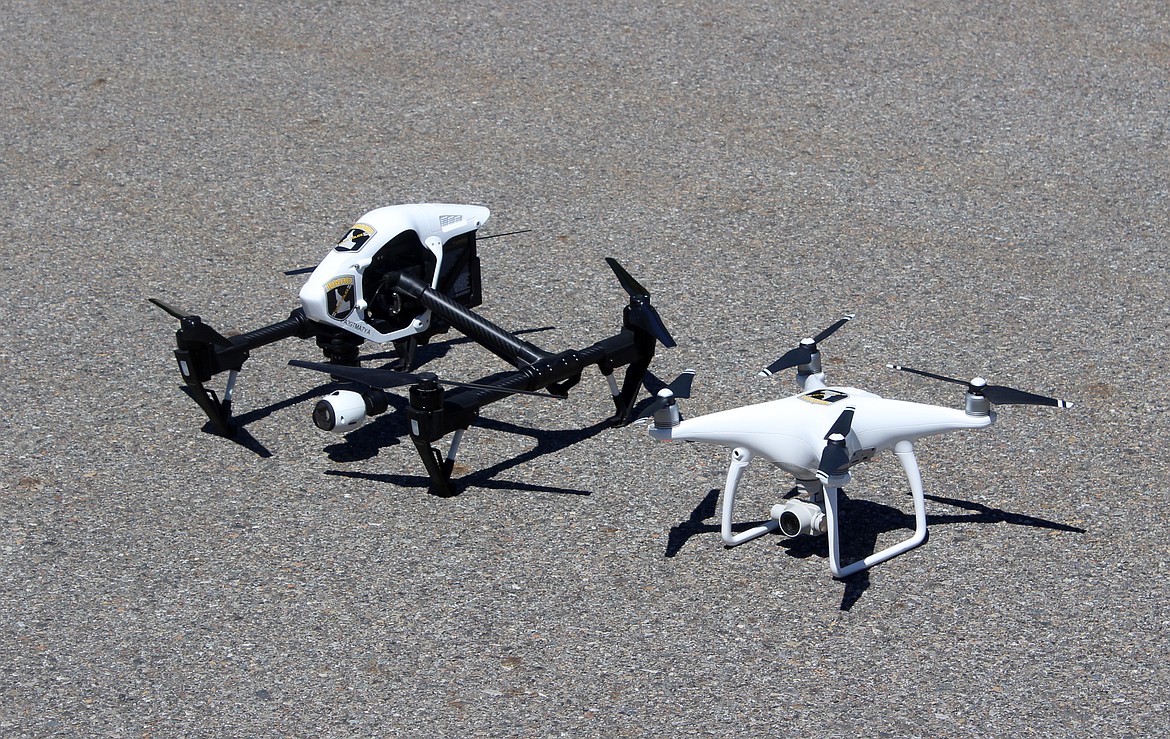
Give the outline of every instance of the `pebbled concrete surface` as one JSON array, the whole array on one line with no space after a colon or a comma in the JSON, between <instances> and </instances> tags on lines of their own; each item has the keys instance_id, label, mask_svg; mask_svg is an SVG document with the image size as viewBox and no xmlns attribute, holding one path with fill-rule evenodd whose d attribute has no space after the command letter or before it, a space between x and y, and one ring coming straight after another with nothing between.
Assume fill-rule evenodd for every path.
<instances>
[{"instance_id":1,"label":"pebbled concrete surface","mask_svg":"<svg viewBox=\"0 0 1170 739\"><path fill-rule=\"evenodd\" d=\"M1 12L0 344L4 481L0 507L0 733L6 736L668 736L713 734L860 736L1149 736L1164 733L1170 709L1166 539L1167 215L1170 18L1163 3L829 3L783 8L770 3L605 2L554 8L543 3L197 2L155 5L13 0ZM699 370L689 415L768 399L793 389L790 377L755 378L756 370L845 311L859 318L825 344L830 380L913 400L958 404L955 388L888 372L892 361L1074 399L1071 411L1007 407L993 430L929 439L920 445L932 530L927 546L843 582L829 578L824 543L767 538L725 551L715 511L728 455L718 447L654 445L640 429L597 428L610 409L603 381L591 375L564 405L519 398L490 407L464 444L470 487L453 500L428 497L401 420L388 417L344 440L319 433L308 419L318 380L286 364L316 351L295 341L255 352L236 396L251 442L240 446L200 432L200 411L179 392L170 352L174 322L144 300L158 295L226 330L246 330L287 316L303 279L282 272L315 264L350 223L373 206L427 200L482 203L494 211L484 234L533 228L529 234L483 242L486 316L513 329L555 327L529 337L546 348L573 348L614 332L624 299L602 259L614 255L647 285L680 345L655 359L659 375ZM892 456L860 469L851 490L852 553L905 536L910 512ZM454 378L479 377L500 363L452 334L430 350L428 367ZM741 517L761 518L790 483L759 465L750 471Z\"/></svg>"}]
</instances>

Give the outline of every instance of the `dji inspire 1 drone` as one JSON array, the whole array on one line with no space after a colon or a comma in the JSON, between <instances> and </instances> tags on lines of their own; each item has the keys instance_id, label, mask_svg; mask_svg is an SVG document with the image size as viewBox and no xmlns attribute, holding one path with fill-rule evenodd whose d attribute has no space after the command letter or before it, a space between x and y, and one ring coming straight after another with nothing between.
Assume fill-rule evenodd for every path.
<instances>
[{"instance_id":1,"label":"dji inspire 1 drone","mask_svg":"<svg viewBox=\"0 0 1170 739\"><path fill-rule=\"evenodd\" d=\"M387 411L389 401L383 389L409 385L410 434L430 478L430 492L446 497L454 494L450 476L463 432L475 421L482 407L513 394L532 394L562 398L579 382L584 368L595 364L608 381L616 408L613 425L627 423L658 343L670 348L676 345L650 301L650 294L613 259L606 260L630 298L619 333L580 350L549 353L492 323L470 310L482 303L480 265L476 250L476 232L490 216L487 207L449 204L411 204L378 208L365 214L318 265L300 291L301 305L284 320L228 339L195 316L180 311L155 298L150 301L180 320L175 354L186 389L209 418L211 431L230 438L239 430L232 418L232 397L238 373L252 350L288 338L315 339L327 363L292 361L292 365L328 373L361 384L354 390L337 390L317 403L312 420L323 430L345 433L358 427L367 417ZM516 368L469 384L441 379L430 373L411 374L417 347L452 326ZM367 340L382 344L392 343L399 354L399 371L360 367L359 348ZM222 372L228 372L222 399L205 384ZM446 457L432 443L453 432ZM628 365L620 390L613 370Z\"/></svg>"},{"instance_id":2,"label":"dji inspire 1 drone","mask_svg":"<svg viewBox=\"0 0 1170 739\"><path fill-rule=\"evenodd\" d=\"M853 387L827 386L818 345L854 317L848 314L813 338L807 338L759 373L763 377L794 366L802 392L794 396L683 420L676 399L689 397L694 371L689 370L657 393L657 399L640 415L653 416L648 435L662 441L700 441L733 448L725 485L721 524L722 540L732 547L778 529L787 537L827 534L831 573L840 579L906 552L926 541L927 529L923 485L913 447L916 439L963 429L987 428L997 420L992 405L1016 404L1070 407L1067 401L987 383L978 376L969 382L896 365L889 368L967 386L964 410L889 399ZM840 554L838 491L851 480L849 469L887 449L893 449L908 479L917 523L912 537L844 566ZM732 517L736 491L744 470L757 454L796 478L798 490L805 494L772 507L768 522L734 534Z\"/></svg>"}]
</instances>

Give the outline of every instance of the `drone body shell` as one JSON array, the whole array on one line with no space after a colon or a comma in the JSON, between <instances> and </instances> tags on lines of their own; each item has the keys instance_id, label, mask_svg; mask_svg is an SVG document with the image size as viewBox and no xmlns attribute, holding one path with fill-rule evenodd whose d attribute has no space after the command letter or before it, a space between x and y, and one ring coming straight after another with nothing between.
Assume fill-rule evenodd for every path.
<instances>
[{"instance_id":1,"label":"drone body shell","mask_svg":"<svg viewBox=\"0 0 1170 739\"><path fill-rule=\"evenodd\" d=\"M366 320L367 297L364 293L363 273L381 249L391 240L406 231L414 231L425 249L431 252L436 260L432 287L436 287L443 266L444 244L452 238L477 229L491 216L489 209L476 205L427 203L387 206L365 213L314 270L299 293L305 315L317 322L338 327L378 343L396 341L424 331L430 326L430 311L423 311L406 326L387 333L378 330Z\"/></svg>"},{"instance_id":2,"label":"drone body shell","mask_svg":"<svg viewBox=\"0 0 1170 739\"><path fill-rule=\"evenodd\" d=\"M807 391L793 396L683 420L677 426L660 428L652 425L649 430L651 437L664 441L678 440L712 443L731 448L744 447L800 479L810 479L816 476L829 429L848 407L856 411L845 442L853 463L861 462L902 442L962 429L984 428L994 423L995 415L970 415L963 410L885 398L857 388L824 386L814 382L806 384Z\"/></svg>"}]
</instances>

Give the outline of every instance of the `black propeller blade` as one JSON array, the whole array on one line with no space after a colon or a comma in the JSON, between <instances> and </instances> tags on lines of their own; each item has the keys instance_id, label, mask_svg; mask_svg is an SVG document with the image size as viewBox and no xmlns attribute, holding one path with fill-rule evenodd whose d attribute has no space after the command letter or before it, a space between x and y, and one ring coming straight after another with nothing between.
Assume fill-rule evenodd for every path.
<instances>
[{"instance_id":1,"label":"black propeller blade","mask_svg":"<svg viewBox=\"0 0 1170 739\"><path fill-rule=\"evenodd\" d=\"M855 409L848 406L833 424L825 436L826 445L823 451L818 469L819 476L825 479L839 472L850 463L851 458L846 445L846 438L850 431Z\"/></svg>"},{"instance_id":2,"label":"black propeller blade","mask_svg":"<svg viewBox=\"0 0 1170 739\"><path fill-rule=\"evenodd\" d=\"M959 385L965 385L972 394L984 396L991 404L1002 405L1010 404L1048 406L1062 408L1072 407L1072 402L1062 399L1054 398L999 385L989 385L983 378L977 377L969 381L949 377L925 371L894 364L887 364L889 368Z\"/></svg>"},{"instance_id":3,"label":"black propeller blade","mask_svg":"<svg viewBox=\"0 0 1170 739\"><path fill-rule=\"evenodd\" d=\"M855 314L847 314L812 338L815 343L819 343L830 337L834 333L850 321L855 318Z\"/></svg>"},{"instance_id":4,"label":"black propeller blade","mask_svg":"<svg viewBox=\"0 0 1170 739\"><path fill-rule=\"evenodd\" d=\"M148 298L149 301L169 314L179 320L189 317L189 315L179 310L159 299L155 298Z\"/></svg>"},{"instance_id":5,"label":"black propeller blade","mask_svg":"<svg viewBox=\"0 0 1170 739\"><path fill-rule=\"evenodd\" d=\"M759 376L769 376L781 370L799 366L811 362L813 354L818 351L817 345L826 339L854 318L856 314L847 314L840 319L810 339L803 339L799 346L787 352L766 368L759 372Z\"/></svg>"},{"instance_id":6,"label":"black propeller blade","mask_svg":"<svg viewBox=\"0 0 1170 739\"><path fill-rule=\"evenodd\" d=\"M296 360L290 360L289 365L313 370L348 379L373 388L386 389L405 386L429 380L445 385L502 392L563 400L566 396L509 388L500 386L463 382L441 379L431 373L416 374L389 369L366 368Z\"/></svg>"},{"instance_id":7,"label":"black propeller blade","mask_svg":"<svg viewBox=\"0 0 1170 739\"><path fill-rule=\"evenodd\" d=\"M629 315L632 323L654 337L668 349L677 346L657 311L650 303L650 293L612 257L606 257L606 261L615 274L620 284L630 297Z\"/></svg>"},{"instance_id":8,"label":"black propeller blade","mask_svg":"<svg viewBox=\"0 0 1170 739\"><path fill-rule=\"evenodd\" d=\"M849 433L855 412L855 407L849 406L842 413L830 428L824 438L827 440L836 433L845 438Z\"/></svg>"},{"instance_id":9,"label":"black propeller blade","mask_svg":"<svg viewBox=\"0 0 1170 739\"><path fill-rule=\"evenodd\" d=\"M656 399L638 414L635 420L648 417L667 406L672 399L686 399L691 397L691 391L696 371L692 369L687 369L668 384L655 392ZM670 391L669 395L662 395L662 390Z\"/></svg>"},{"instance_id":10,"label":"black propeller blade","mask_svg":"<svg viewBox=\"0 0 1170 739\"><path fill-rule=\"evenodd\" d=\"M826 478L836 474L850 462L850 456L844 444L844 437L834 434L827 442L821 458L821 462L818 468L819 475Z\"/></svg>"},{"instance_id":11,"label":"black propeller blade","mask_svg":"<svg viewBox=\"0 0 1170 739\"><path fill-rule=\"evenodd\" d=\"M149 301L180 321L184 339L227 347L234 346L229 340L210 327L203 323L199 315L185 313L156 298L148 298Z\"/></svg>"}]
</instances>

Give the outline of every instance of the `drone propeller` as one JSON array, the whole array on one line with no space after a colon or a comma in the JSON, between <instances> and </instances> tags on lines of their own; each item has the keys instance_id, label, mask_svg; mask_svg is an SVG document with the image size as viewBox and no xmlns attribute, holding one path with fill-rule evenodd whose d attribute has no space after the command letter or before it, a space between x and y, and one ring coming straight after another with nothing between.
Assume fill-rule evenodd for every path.
<instances>
[{"instance_id":1,"label":"drone propeller","mask_svg":"<svg viewBox=\"0 0 1170 739\"><path fill-rule=\"evenodd\" d=\"M959 385L966 385L971 394L984 396L990 403L1000 405L1034 405L1067 408L1072 406L1072 402L1061 399L1049 397L1000 385L988 385L985 379L978 377L968 381L894 364L887 364L889 368Z\"/></svg>"},{"instance_id":2,"label":"drone propeller","mask_svg":"<svg viewBox=\"0 0 1170 739\"><path fill-rule=\"evenodd\" d=\"M790 350L766 368L758 372L759 376L770 376L776 372L786 369L810 363L813 355L818 352L817 345L826 339L854 318L856 314L847 314L813 337L802 340L798 346Z\"/></svg>"},{"instance_id":3,"label":"drone propeller","mask_svg":"<svg viewBox=\"0 0 1170 739\"><path fill-rule=\"evenodd\" d=\"M850 431L855 412L854 406L848 406L842 413L830 428L824 437L827 441L833 435L838 434L844 437L848 435Z\"/></svg>"},{"instance_id":4,"label":"drone propeller","mask_svg":"<svg viewBox=\"0 0 1170 739\"><path fill-rule=\"evenodd\" d=\"M650 293L612 257L606 257L606 261L615 274L620 284L630 297L630 302L628 315L631 323L654 337L666 347L671 348L677 346L657 311L650 303Z\"/></svg>"},{"instance_id":5,"label":"drone propeller","mask_svg":"<svg viewBox=\"0 0 1170 739\"><path fill-rule=\"evenodd\" d=\"M850 431L855 409L848 406L833 424L825 435L826 445L822 453L820 464L818 468L818 475L825 479L840 472L843 468L849 464L851 457L846 446L845 440Z\"/></svg>"},{"instance_id":6,"label":"drone propeller","mask_svg":"<svg viewBox=\"0 0 1170 739\"><path fill-rule=\"evenodd\" d=\"M421 373L417 374L390 369L366 368L296 360L290 360L289 365L326 373L353 381L373 388L386 389L404 386L429 381L450 386L480 389L562 400L567 396L536 392L493 385L463 382L441 379L432 373Z\"/></svg>"},{"instance_id":7,"label":"drone propeller","mask_svg":"<svg viewBox=\"0 0 1170 739\"><path fill-rule=\"evenodd\" d=\"M696 373L695 369L687 369L673 380L656 391L654 401L641 411L634 420L649 417L669 404L671 400L679 398L684 399L690 398L693 381Z\"/></svg>"},{"instance_id":8,"label":"drone propeller","mask_svg":"<svg viewBox=\"0 0 1170 739\"><path fill-rule=\"evenodd\" d=\"M232 342L207 325L203 323L201 317L197 315L185 313L156 298L148 298L149 301L181 322L184 338L190 341L201 342L226 347L233 346Z\"/></svg>"}]
</instances>

